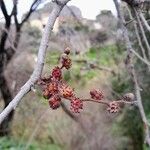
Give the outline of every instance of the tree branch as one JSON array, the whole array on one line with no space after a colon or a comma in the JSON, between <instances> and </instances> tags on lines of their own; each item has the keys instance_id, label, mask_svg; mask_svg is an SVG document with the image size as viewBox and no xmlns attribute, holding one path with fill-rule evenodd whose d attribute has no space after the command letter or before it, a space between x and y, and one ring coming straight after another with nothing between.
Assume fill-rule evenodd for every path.
<instances>
[{"instance_id":1,"label":"tree branch","mask_svg":"<svg viewBox=\"0 0 150 150\"><path fill-rule=\"evenodd\" d=\"M139 14L136 9L133 8L134 11L137 19L138 24L140 28L143 38L144 41L146 45L148 51L148 55L150 59L150 47L149 43L145 34L145 32L140 19L139 16Z\"/></svg>"},{"instance_id":2,"label":"tree branch","mask_svg":"<svg viewBox=\"0 0 150 150\"><path fill-rule=\"evenodd\" d=\"M63 3L64 5L58 5L58 4L54 2L54 6L53 10L50 14L49 18L44 30L41 41L38 53L38 58L36 66L31 76L27 82L23 85L19 92L9 104L1 113L0 116L0 124L1 124L3 120L7 117L10 112L17 107L18 104L21 100L31 89L31 88L37 81L40 77L41 76L44 64L44 61L46 53L47 45L48 47L49 37L50 35L52 30L57 17L58 17L62 9L66 4L69 0L64 0Z\"/></svg>"},{"instance_id":3,"label":"tree branch","mask_svg":"<svg viewBox=\"0 0 150 150\"><path fill-rule=\"evenodd\" d=\"M14 15L14 19L16 27L16 29L20 26L18 20L17 16L18 12L18 6L17 8L18 4L18 0L13 0L13 6L14 4L13 9L11 14Z\"/></svg>"},{"instance_id":4,"label":"tree branch","mask_svg":"<svg viewBox=\"0 0 150 150\"><path fill-rule=\"evenodd\" d=\"M64 112L72 119L76 122L78 122L78 117L76 116L71 112L70 113L70 109L69 111L63 102L61 102L61 106Z\"/></svg>"},{"instance_id":5,"label":"tree branch","mask_svg":"<svg viewBox=\"0 0 150 150\"><path fill-rule=\"evenodd\" d=\"M28 19L31 15L33 11L34 12L35 11L41 2L43 0L34 0L34 1L31 6L29 11L21 22L20 25L22 26Z\"/></svg>"},{"instance_id":6,"label":"tree branch","mask_svg":"<svg viewBox=\"0 0 150 150\"><path fill-rule=\"evenodd\" d=\"M146 60L148 59L145 59L138 54L137 52L132 49L131 48L132 53L136 56L143 62L150 67L150 62L148 61Z\"/></svg>"},{"instance_id":7,"label":"tree branch","mask_svg":"<svg viewBox=\"0 0 150 150\"><path fill-rule=\"evenodd\" d=\"M150 4L150 1L148 0L121 0L125 2L130 6L133 7L139 7L144 4Z\"/></svg>"},{"instance_id":8,"label":"tree branch","mask_svg":"<svg viewBox=\"0 0 150 150\"><path fill-rule=\"evenodd\" d=\"M121 12L120 7L120 6L117 0L113 0L118 14L121 27L121 28L123 31L123 32L125 43L126 48L128 56L127 54L127 63L130 75L131 75L131 78L133 82L135 90L135 94L137 102L137 103L140 113L143 123L143 125L145 133L145 139L148 145L150 146L150 142L149 127L148 121L146 117L146 114L145 114L143 106L142 101L140 90L137 79L137 77L134 67L132 60L132 52L131 50L133 49L130 41L129 38L127 29L124 25L124 18Z\"/></svg>"},{"instance_id":9,"label":"tree branch","mask_svg":"<svg viewBox=\"0 0 150 150\"><path fill-rule=\"evenodd\" d=\"M133 50L131 50L134 55L136 56L143 62L147 65L148 65L148 69L150 70L150 62L149 62L145 53L144 47L143 47L141 39L139 34L137 25L135 21L133 21L133 23L135 31L139 46L140 46L142 53L143 57L141 56L136 52L132 49ZM133 19L132 14L129 8L128 7L127 5L127 10L129 14L129 16L131 20Z\"/></svg>"},{"instance_id":10,"label":"tree branch","mask_svg":"<svg viewBox=\"0 0 150 150\"><path fill-rule=\"evenodd\" d=\"M0 6L3 14L5 18L6 21L9 17L8 13L7 12L5 4L3 0L0 1Z\"/></svg>"},{"instance_id":11,"label":"tree branch","mask_svg":"<svg viewBox=\"0 0 150 150\"><path fill-rule=\"evenodd\" d=\"M81 129L86 133L88 134L88 130L86 125L85 124L83 120L82 122L82 118L79 116L77 116L71 112L70 113L70 109L69 111L68 109L64 103L62 101L61 104L62 109L66 114L67 115L73 120L80 125Z\"/></svg>"},{"instance_id":12,"label":"tree branch","mask_svg":"<svg viewBox=\"0 0 150 150\"><path fill-rule=\"evenodd\" d=\"M5 19L5 27L8 31L10 29L11 21L11 16L8 15L5 4L3 0L0 1L0 6ZM0 53L2 54L5 50L5 43L7 39L7 35L8 37L7 33L3 30L0 41Z\"/></svg>"},{"instance_id":13,"label":"tree branch","mask_svg":"<svg viewBox=\"0 0 150 150\"><path fill-rule=\"evenodd\" d=\"M139 9L139 15L141 19L141 20L145 26L148 31L150 32L150 27L145 18L141 11Z\"/></svg>"},{"instance_id":14,"label":"tree branch","mask_svg":"<svg viewBox=\"0 0 150 150\"><path fill-rule=\"evenodd\" d=\"M139 34L137 25L135 21L133 21L133 23L136 35L139 45L140 46L143 57L143 58L147 60L147 59L144 48L142 44L142 42ZM131 12L128 6L127 5L127 10L129 14L130 19L133 20L133 17ZM134 17L134 19L135 19L135 18Z\"/></svg>"},{"instance_id":15,"label":"tree branch","mask_svg":"<svg viewBox=\"0 0 150 150\"><path fill-rule=\"evenodd\" d=\"M100 66L93 62L88 62L88 60L84 59L80 60L82 59L79 60L78 59L74 60L75 62L79 63L83 63L88 66L87 67L87 68L84 69L94 69L101 70L112 73L113 74L115 74L114 70L110 68L104 66Z\"/></svg>"}]
</instances>

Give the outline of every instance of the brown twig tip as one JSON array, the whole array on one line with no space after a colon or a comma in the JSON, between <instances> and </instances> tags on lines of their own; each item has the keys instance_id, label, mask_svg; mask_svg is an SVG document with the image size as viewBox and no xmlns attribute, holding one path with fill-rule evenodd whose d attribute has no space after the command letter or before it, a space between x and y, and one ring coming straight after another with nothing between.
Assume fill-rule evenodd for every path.
<instances>
[{"instance_id":1,"label":"brown twig tip","mask_svg":"<svg viewBox=\"0 0 150 150\"><path fill-rule=\"evenodd\" d=\"M123 95L122 99L125 101L130 102L135 100L135 95L132 93L127 93Z\"/></svg>"},{"instance_id":2,"label":"brown twig tip","mask_svg":"<svg viewBox=\"0 0 150 150\"><path fill-rule=\"evenodd\" d=\"M72 63L72 62L68 55L70 54L68 52L67 55L65 51L64 55L63 53L61 57L61 61L62 67L63 67L67 69L69 69L71 67Z\"/></svg>"},{"instance_id":3,"label":"brown twig tip","mask_svg":"<svg viewBox=\"0 0 150 150\"><path fill-rule=\"evenodd\" d=\"M65 54L69 55L71 51L72 50L68 47L66 47L64 51Z\"/></svg>"}]
</instances>

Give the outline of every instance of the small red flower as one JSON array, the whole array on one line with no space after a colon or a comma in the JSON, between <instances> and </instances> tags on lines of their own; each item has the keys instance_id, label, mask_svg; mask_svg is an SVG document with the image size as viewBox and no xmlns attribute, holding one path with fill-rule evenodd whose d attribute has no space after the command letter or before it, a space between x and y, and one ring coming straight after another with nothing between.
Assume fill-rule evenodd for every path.
<instances>
[{"instance_id":1,"label":"small red flower","mask_svg":"<svg viewBox=\"0 0 150 150\"><path fill-rule=\"evenodd\" d=\"M62 54L61 62L63 67L66 67L64 68L69 69L71 66L72 65L71 60L65 53L63 56Z\"/></svg>"},{"instance_id":2,"label":"small red flower","mask_svg":"<svg viewBox=\"0 0 150 150\"><path fill-rule=\"evenodd\" d=\"M61 70L58 66L56 67L52 70L52 77L53 77L58 80L60 80L62 78L62 74Z\"/></svg>"},{"instance_id":3,"label":"small red flower","mask_svg":"<svg viewBox=\"0 0 150 150\"><path fill-rule=\"evenodd\" d=\"M83 109L83 103L81 99L80 101L80 99L75 97L75 99L74 97L71 101L71 108L70 108L73 112L77 113L81 112L78 110Z\"/></svg>"},{"instance_id":4,"label":"small red flower","mask_svg":"<svg viewBox=\"0 0 150 150\"><path fill-rule=\"evenodd\" d=\"M53 95L53 97L49 99L49 104L50 108L55 109L59 108L60 107L61 99L60 97L55 95L54 97Z\"/></svg>"},{"instance_id":5,"label":"small red flower","mask_svg":"<svg viewBox=\"0 0 150 150\"><path fill-rule=\"evenodd\" d=\"M74 95L73 90L71 87L65 84L63 84L59 87L59 91L61 95L65 98L69 98L73 96Z\"/></svg>"},{"instance_id":6,"label":"small red flower","mask_svg":"<svg viewBox=\"0 0 150 150\"><path fill-rule=\"evenodd\" d=\"M49 93L48 89L44 89L43 93L42 94L45 99L46 99L50 98L51 94Z\"/></svg>"},{"instance_id":7,"label":"small red flower","mask_svg":"<svg viewBox=\"0 0 150 150\"><path fill-rule=\"evenodd\" d=\"M101 91L97 90L93 89L95 90L90 91L91 98L95 100L102 100L104 97L103 93Z\"/></svg>"},{"instance_id":8,"label":"small red flower","mask_svg":"<svg viewBox=\"0 0 150 150\"><path fill-rule=\"evenodd\" d=\"M120 109L120 107L118 103L116 102L118 101L113 101L109 103L109 108L108 106L107 111L109 111L111 113L117 113Z\"/></svg>"},{"instance_id":9,"label":"small red flower","mask_svg":"<svg viewBox=\"0 0 150 150\"><path fill-rule=\"evenodd\" d=\"M91 99L83 99L83 100L76 97L75 96L73 88L64 83L62 76L62 69L64 68L69 69L71 66L71 59L69 58L70 50L69 48L66 48L62 56L61 57L61 63L62 63L61 67L56 66L52 71L51 75L45 78L40 78L42 79L38 80L37 84L41 86L43 90L43 97L47 99L48 99L49 104L50 108L55 109L59 108L61 105L61 98L69 100L70 104L70 109L75 113L79 113L83 107L83 101L90 101L97 102L102 104L106 104L108 106L107 111L109 111L111 113L115 113L119 111L122 106L122 104L132 102L135 98L135 97L133 93L128 93L123 96L119 101L114 101L107 103L109 102L99 101L102 100L104 97L103 92L95 89L90 91L90 93ZM92 64L90 64L91 69L96 67Z\"/></svg>"},{"instance_id":10,"label":"small red flower","mask_svg":"<svg viewBox=\"0 0 150 150\"><path fill-rule=\"evenodd\" d=\"M50 84L49 82L48 89L51 94L52 92L52 94L57 92L58 90L58 84L55 82L51 82Z\"/></svg>"}]
</instances>

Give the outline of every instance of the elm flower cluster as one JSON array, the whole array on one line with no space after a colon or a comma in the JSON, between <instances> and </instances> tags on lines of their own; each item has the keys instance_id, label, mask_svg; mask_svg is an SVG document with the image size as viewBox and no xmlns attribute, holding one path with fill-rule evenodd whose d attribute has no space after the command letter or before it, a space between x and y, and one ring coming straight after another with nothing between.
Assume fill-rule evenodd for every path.
<instances>
[{"instance_id":1,"label":"elm flower cluster","mask_svg":"<svg viewBox=\"0 0 150 150\"><path fill-rule=\"evenodd\" d=\"M61 105L61 101L64 99L66 99L70 101L70 108L73 112L78 113L81 111L79 110L83 108L83 104L82 100L81 100L75 96L73 88L72 88L63 81L62 74L62 69L68 69L71 67L72 63L71 64L71 59L69 58L70 50L69 48L66 48L64 52L61 57L61 67L58 66L54 67L52 71L50 76L46 78L41 78L39 82L38 82L43 88L43 97L48 100L50 108L55 109L59 108Z\"/></svg>"},{"instance_id":2,"label":"elm flower cluster","mask_svg":"<svg viewBox=\"0 0 150 150\"><path fill-rule=\"evenodd\" d=\"M104 100L104 96L103 92L97 89L94 89L90 91L90 98L80 99L82 98L77 97L75 93L73 88L66 83L63 79L63 75L62 71L63 69L67 69L68 70L73 65L69 56L70 52L70 48L67 47L61 57L60 62L61 63L60 66L58 66L54 67L51 73L48 77L44 77L39 80L38 83L42 88L43 89L43 93L42 94L44 98L48 100L49 105L51 109L56 109L60 107L62 101L67 100L70 102L70 110L75 113L79 113L83 108L83 103L89 101L103 104L107 106L107 111L111 113L115 113L119 112L120 108L120 104L123 103L129 102L134 100L134 96L132 93L128 93L123 96L120 101L108 101Z\"/></svg>"}]
</instances>

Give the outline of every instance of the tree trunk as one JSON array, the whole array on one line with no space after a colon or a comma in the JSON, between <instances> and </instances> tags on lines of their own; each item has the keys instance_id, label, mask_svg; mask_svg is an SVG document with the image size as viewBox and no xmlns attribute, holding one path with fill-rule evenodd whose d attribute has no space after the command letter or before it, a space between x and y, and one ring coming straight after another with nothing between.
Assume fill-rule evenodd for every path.
<instances>
[{"instance_id":1,"label":"tree trunk","mask_svg":"<svg viewBox=\"0 0 150 150\"><path fill-rule=\"evenodd\" d=\"M8 19L5 25L5 29L8 31L6 32L4 29L1 37L0 48L0 90L4 103L4 108L7 107L7 106L12 99L12 94L10 90L6 80L4 76L4 71L5 67L8 62L8 58L7 58L8 56L6 55L8 55L5 48L5 44L8 36L8 32L10 28L10 19ZM10 133L10 129L13 116L14 112L15 111L12 111L5 120L1 123L0 128L0 136L4 136L9 134ZM13 56L13 53L12 54Z\"/></svg>"},{"instance_id":2,"label":"tree trunk","mask_svg":"<svg viewBox=\"0 0 150 150\"><path fill-rule=\"evenodd\" d=\"M3 74L1 74L0 77L0 89L2 96L2 97L4 101L4 107L8 107L6 106L11 102L12 98L12 95L6 80ZM0 126L0 136L4 136L10 134L11 130L11 126L14 113L14 109L5 119Z\"/></svg>"},{"instance_id":3,"label":"tree trunk","mask_svg":"<svg viewBox=\"0 0 150 150\"><path fill-rule=\"evenodd\" d=\"M13 97L6 80L4 75L4 71L5 67L9 62L12 58L15 52L12 48L5 49L5 45L8 34L4 31L2 36L0 45L1 49L0 54L0 89L4 103L4 108L7 107L7 106L11 101ZM14 114L14 110L8 115L7 119L6 117L5 119L0 126L0 136L5 136L10 134L11 130L11 126ZM19 26L16 30L16 34L14 42L14 47L17 48L18 46L18 45L20 38L20 33L21 29Z\"/></svg>"},{"instance_id":4,"label":"tree trunk","mask_svg":"<svg viewBox=\"0 0 150 150\"><path fill-rule=\"evenodd\" d=\"M7 105L11 102L12 98L13 97L6 80L4 75L4 71L7 64L9 63L13 56L18 46L21 34L21 29L23 25L28 19L32 13L33 12L35 11L39 4L40 4L38 0L34 1L29 11L21 23L18 22L17 13L17 1L13 3L13 9L10 15L8 15L7 10L5 4L3 0L0 0L0 6L5 19L5 30L3 30L0 39L0 92L2 93L2 97L4 101L4 106L7 107ZM2 123L0 126L0 136L7 135L10 133L10 129L14 113L14 109L9 115ZM8 33L10 29L12 16L13 16L15 21L16 33L14 41L13 39L14 48L12 47L6 49L6 42L8 38Z\"/></svg>"}]
</instances>

